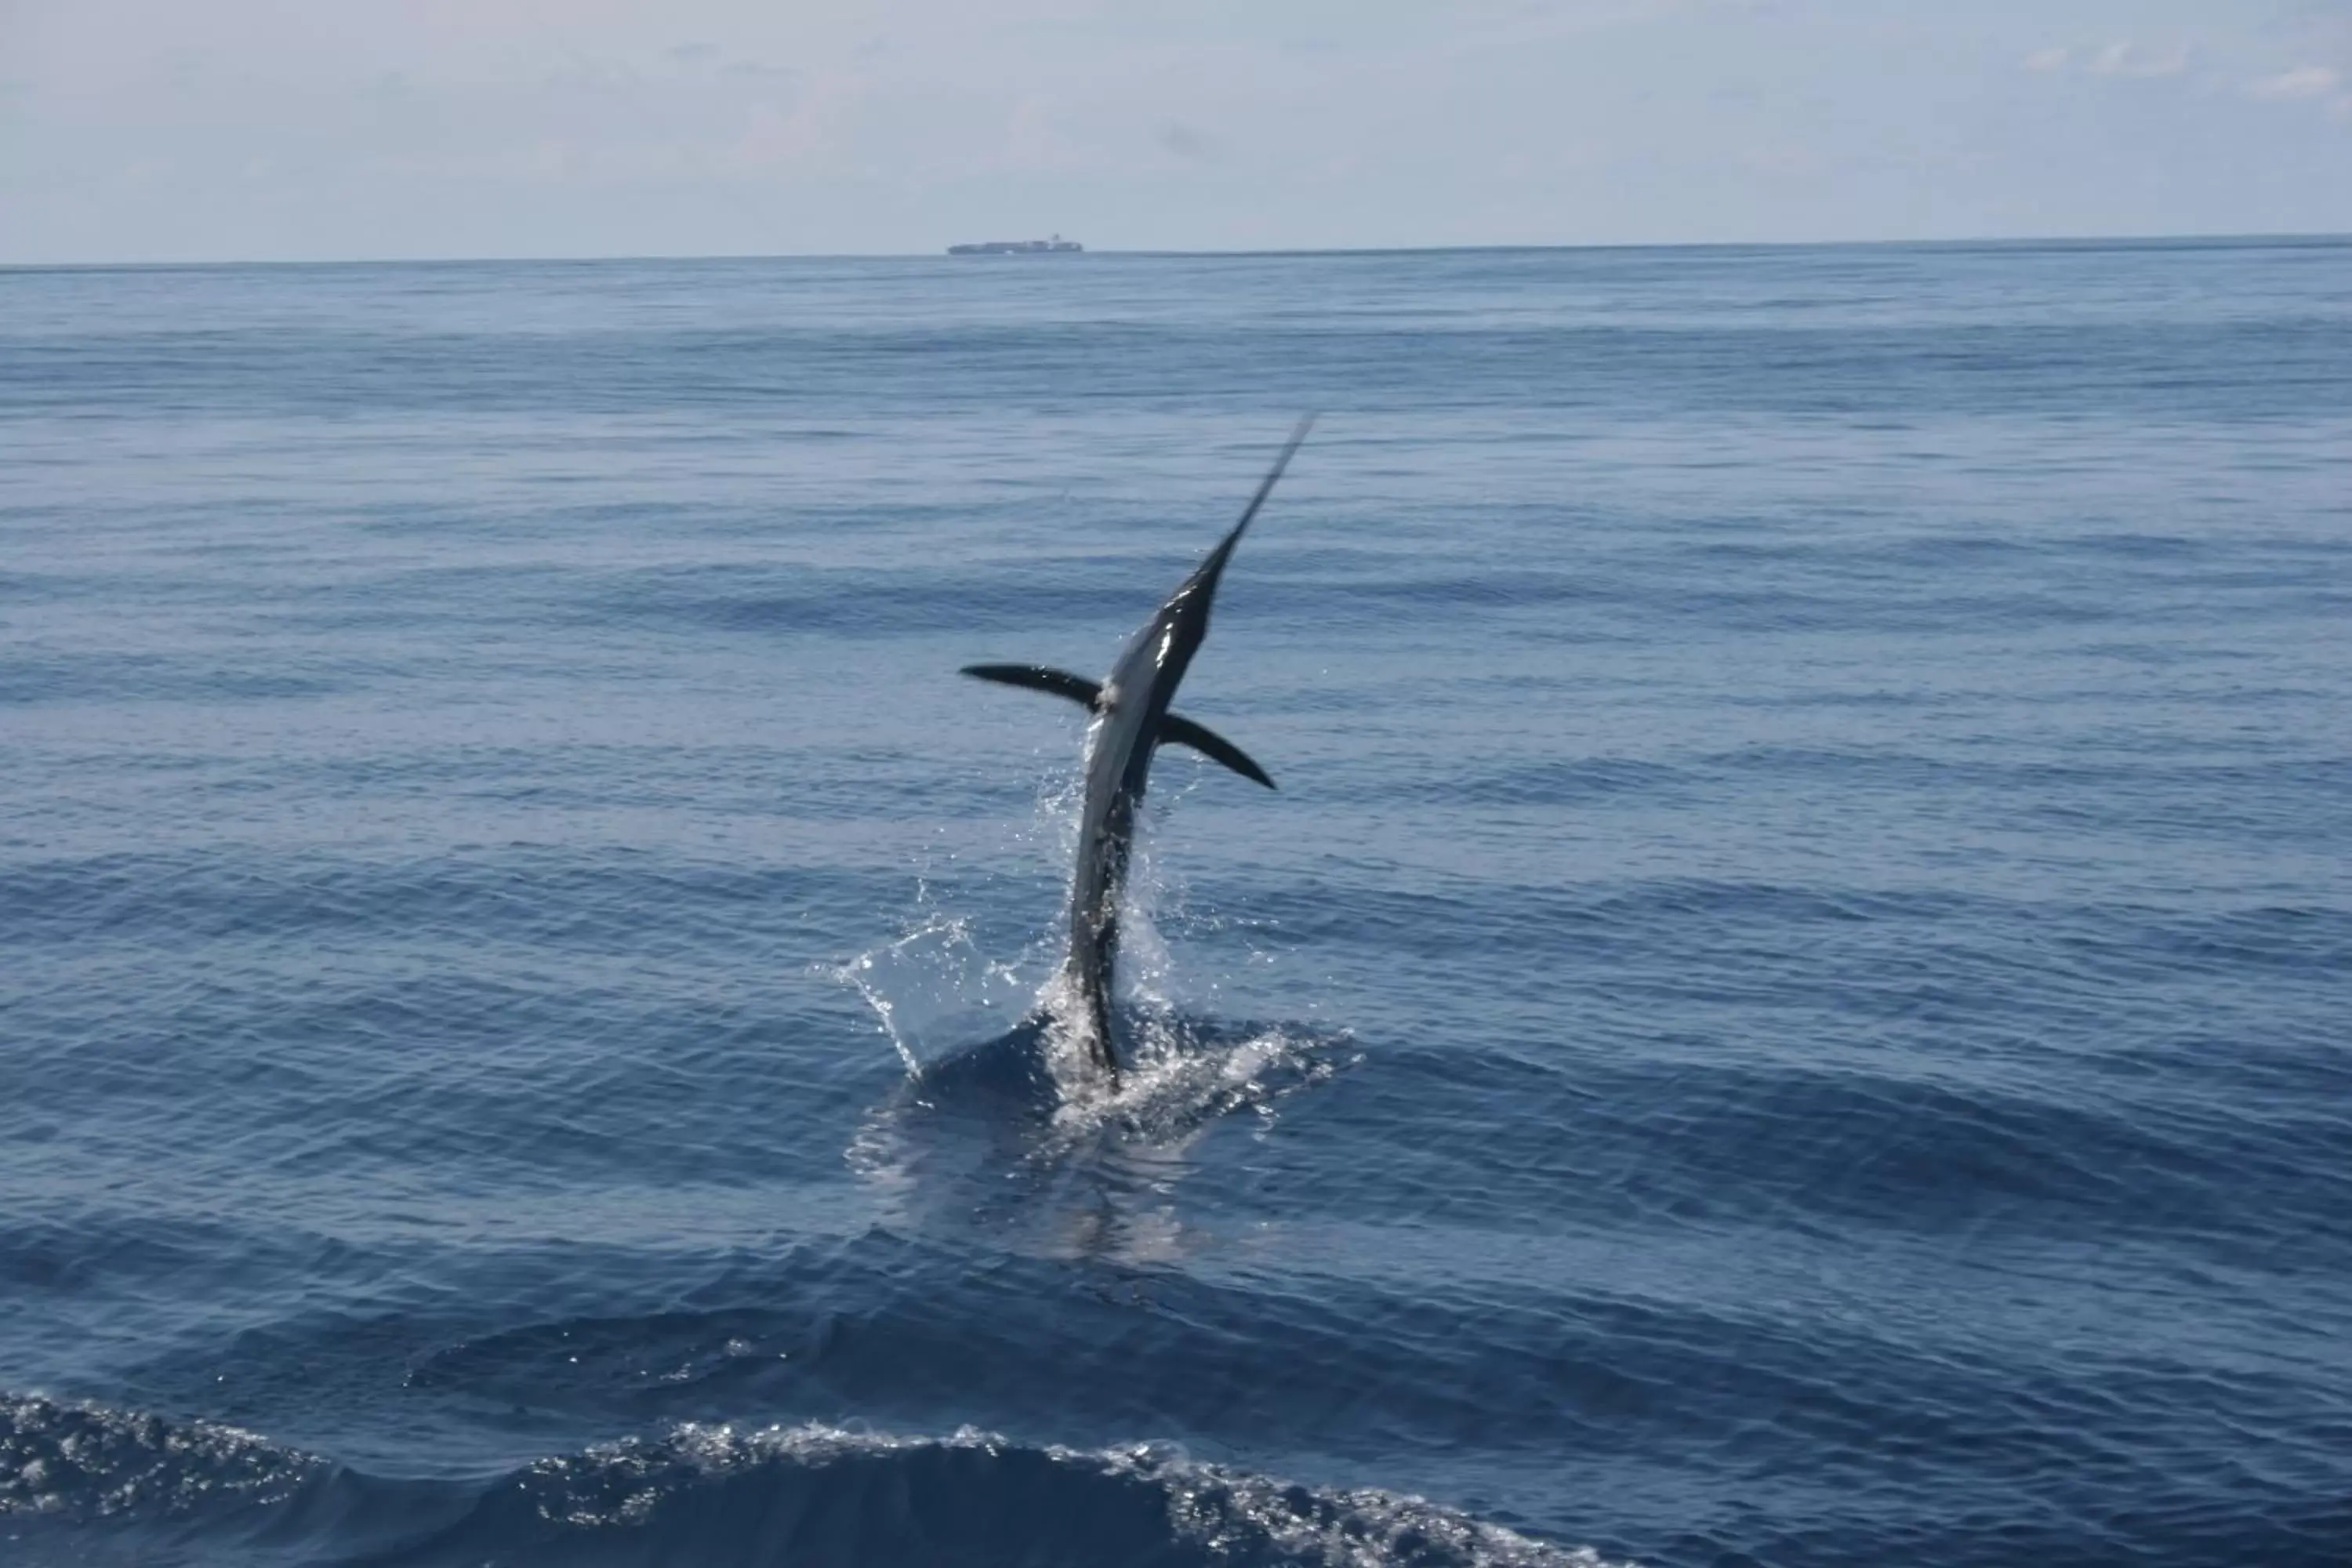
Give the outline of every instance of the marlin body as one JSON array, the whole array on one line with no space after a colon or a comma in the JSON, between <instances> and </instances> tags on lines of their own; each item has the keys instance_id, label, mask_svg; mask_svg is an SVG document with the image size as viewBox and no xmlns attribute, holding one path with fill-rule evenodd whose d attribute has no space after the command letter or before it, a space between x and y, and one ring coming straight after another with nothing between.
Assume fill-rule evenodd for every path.
<instances>
[{"instance_id":1,"label":"marlin body","mask_svg":"<svg viewBox=\"0 0 2352 1568\"><path fill-rule=\"evenodd\" d=\"M1094 715L1086 760L1085 787L1068 910L1068 948L1062 973L1062 991L1077 1007L1088 1058L1113 1079L1118 1068L1110 1022L1119 903L1130 858L1136 814L1144 797L1154 752L1164 742L1191 747L1270 789L1274 783L1258 764L1231 742L1170 710L1173 697L1207 632L1213 596L1227 561L1307 433L1312 418L1298 425L1234 528L1128 643L1106 679L1099 683L1065 671L1019 664L965 666L963 675L1055 694L1079 702Z\"/></svg>"}]
</instances>

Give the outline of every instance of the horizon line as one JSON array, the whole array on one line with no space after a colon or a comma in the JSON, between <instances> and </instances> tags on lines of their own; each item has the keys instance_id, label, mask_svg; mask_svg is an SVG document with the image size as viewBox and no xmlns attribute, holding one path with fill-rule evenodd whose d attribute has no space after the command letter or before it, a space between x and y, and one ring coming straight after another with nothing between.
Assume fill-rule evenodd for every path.
<instances>
[{"instance_id":1,"label":"horizon line","mask_svg":"<svg viewBox=\"0 0 2352 1568\"><path fill-rule=\"evenodd\" d=\"M1620 241L1256 247L1226 249L1093 248L1054 256L1057 264L1068 265L1074 257L1247 258L1570 251L1763 250L1896 248L2177 247L2352 243L2352 231L2301 230L2244 232L2218 230L2162 233L1995 235L1931 238L1856 238L1784 240ZM973 265L1029 259L1025 256L951 258L942 246L937 249L869 252L783 251L446 255L431 256L0 261L0 272L263 268L518 265L576 265L772 261L884 261L950 260Z\"/></svg>"}]
</instances>

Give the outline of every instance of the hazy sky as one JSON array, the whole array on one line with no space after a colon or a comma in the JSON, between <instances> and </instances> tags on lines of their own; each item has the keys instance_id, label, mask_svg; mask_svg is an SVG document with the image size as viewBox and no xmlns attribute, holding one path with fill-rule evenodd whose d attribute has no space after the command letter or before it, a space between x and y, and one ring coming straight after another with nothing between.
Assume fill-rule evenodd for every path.
<instances>
[{"instance_id":1,"label":"hazy sky","mask_svg":"<svg viewBox=\"0 0 2352 1568\"><path fill-rule=\"evenodd\" d=\"M0 261L933 251L952 240L1063 232L1106 248L1228 248L2352 230L2352 0L0 0Z\"/></svg>"}]
</instances>

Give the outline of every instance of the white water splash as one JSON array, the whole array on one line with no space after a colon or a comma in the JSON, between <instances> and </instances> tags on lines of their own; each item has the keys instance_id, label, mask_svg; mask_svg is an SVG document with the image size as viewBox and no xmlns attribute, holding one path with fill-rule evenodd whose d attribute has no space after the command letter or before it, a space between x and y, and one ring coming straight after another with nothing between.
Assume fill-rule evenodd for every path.
<instances>
[{"instance_id":1,"label":"white water splash","mask_svg":"<svg viewBox=\"0 0 2352 1568\"><path fill-rule=\"evenodd\" d=\"M1213 1121L1240 1110L1253 1110L1270 1125L1279 1101L1301 1089L1322 1082L1356 1059L1346 1037L1320 1038L1272 1027L1231 1039L1204 1037L1171 1014L1131 1016L1127 1037L1131 1056L1114 1084L1093 1078L1083 1093L1066 1094L1054 1110L1051 1133L1034 1157L1056 1160L1108 1135L1129 1144L1173 1146L1187 1142Z\"/></svg>"},{"instance_id":2,"label":"white water splash","mask_svg":"<svg viewBox=\"0 0 2352 1568\"><path fill-rule=\"evenodd\" d=\"M959 1050L1003 1035L1024 1018L1045 1006L1058 971L1064 909L1055 903L1053 921L1011 958L993 958L980 947L970 918L940 907L928 876L917 883L916 905L896 938L832 970L833 976L856 988L912 1077ZM1041 775L1031 818L1009 831L1001 848L1011 858L1051 865L1064 886L1075 854L1084 777L1082 766L1049 769Z\"/></svg>"},{"instance_id":3,"label":"white water splash","mask_svg":"<svg viewBox=\"0 0 2352 1568\"><path fill-rule=\"evenodd\" d=\"M1150 1142L1173 1142L1213 1117L1249 1105L1270 1118L1275 1100L1338 1068L1334 1041L1271 1028L1234 1040L1189 1024L1181 999L1187 991L1171 931L1181 937L1229 931L1236 922L1193 906L1188 881L1160 847L1160 827L1202 782L1203 768L1169 769L1162 789L1140 814L1120 911L1119 1010L1121 1070L1114 1083L1100 1072L1089 1046L1090 1023L1063 966L1067 906L1056 900L1051 925L1009 960L993 958L982 949L970 919L937 906L929 881L919 883L917 908L898 937L841 967L836 975L857 988L913 1078L957 1052L1004 1036L1026 1018L1043 1020L1043 1062L1059 1092L1055 1142L1066 1145L1108 1129ZM1084 763L1042 774L1031 818L1010 833L1008 847L1066 872L1076 853L1085 784ZM1213 1005L1223 988L1211 978L1202 994ZM1273 955L1254 946L1249 962L1270 962Z\"/></svg>"},{"instance_id":4,"label":"white water splash","mask_svg":"<svg viewBox=\"0 0 2352 1568\"><path fill-rule=\"evenodd\" d=\"M911 1075L961 1048L1005 1032L1031 1006L1034 985L1024 974L1027 953L1009 963L992 959L977 943L969 920L929 907L927 889L915 916L898 937L838 968L835 976L858 989Z\"/></svg>"}]
</instances>

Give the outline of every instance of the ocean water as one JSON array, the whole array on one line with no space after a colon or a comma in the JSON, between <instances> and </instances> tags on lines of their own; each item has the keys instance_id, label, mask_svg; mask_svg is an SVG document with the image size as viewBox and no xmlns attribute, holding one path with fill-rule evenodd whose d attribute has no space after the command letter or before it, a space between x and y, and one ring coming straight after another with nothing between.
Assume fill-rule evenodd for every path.
<instances>
[{"instance_id":1,"label":"ocean water","mask_svg":"<svg viewBox=\"0 0 2352 1568\"><path fill-rule=\"evenodd\" d=\"M0 275L0 1556L23 1564L2344 1564L2352 1543L2352 243L2253 243L25 271ZM1030 659L1094 673L1231 521L1297 413L1324 419L1236 557L1180 704L1268 766L1274 795L1173 750L1160 760L1128 972L1134 1073L1116 1097L1040 1079L1020 1019L1053 966L1083 731L1074 708L957 679L961 663Z\"/></svg>"}]
</instances>

